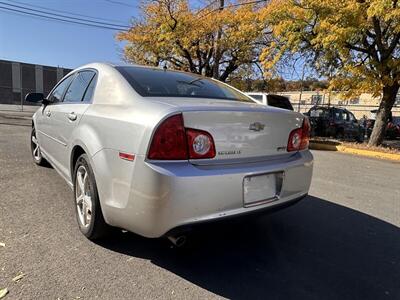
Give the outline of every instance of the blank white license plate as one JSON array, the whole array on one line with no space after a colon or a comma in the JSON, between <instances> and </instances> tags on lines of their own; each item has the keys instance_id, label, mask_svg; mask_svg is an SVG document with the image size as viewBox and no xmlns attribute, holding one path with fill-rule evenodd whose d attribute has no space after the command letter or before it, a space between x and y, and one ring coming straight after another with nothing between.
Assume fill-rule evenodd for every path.
<instances>
[{"instance_id":1,"label":"blank white license plate","mask_svg":"<svg viewBox=\"0 0 400 300\"><path fill-rule=\"evenodd\" d=\"M243 182L244 200L244 206L250 206L264 203L270 201L277 200L277 196L280 192L282 180L282 173L271 173L267 174L249 176L245 177Z\"/></svg>"}]
</instances>

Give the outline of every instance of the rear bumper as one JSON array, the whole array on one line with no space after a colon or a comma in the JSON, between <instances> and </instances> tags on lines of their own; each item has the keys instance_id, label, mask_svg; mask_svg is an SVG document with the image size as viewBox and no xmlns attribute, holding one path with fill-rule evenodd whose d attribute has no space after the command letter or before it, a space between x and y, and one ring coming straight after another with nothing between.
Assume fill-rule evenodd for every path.
<instances>
[{"instance_id":1,"label":"rear bumper","mask_svg":"<svg viewBox=\"0 0 400 300\"><path fill-rule=\"evenodd\" d=\"M213 224L217 224L225 222L232 220L238 220L242 221L242 219L257 217L275 212L289 207L296 204L309 195L307 194L303 195L303 196L281 203L272 206L264 207L259 209L246 212L240 214L227 216L215 219L202 221L189 224L182 225L174 228L168 231L164 236L177 236L181 234L184 234L194 229L203 225Z\"/></svg>"},{"instance_id":2,"label":"rear bumper","mask_svg":"<svg viewBox=\"0 0 400 300\"><path fill-rule=\"evenodd\" d=\"M159 237L176 228L189 225L223 219L285 207L297 201L307 195L311 181L313 165L313 157L309 151L302 151L295 154L282 158L254 163L205 166L196 166L186 162L147 162L143 156L137 156L134 163L120 160L104 166L104 170L97 169L95 173L98 186L103 213L107 223L139 234L148 237ZM244 207L243 192L243 180L245 176L284 171L284 178L279 198L275 201L249 207ZM94 156L95 165L100 165L95 161L100 159L105 153ZM103 158L109 162L118 155Z\"/></svg>"}]
</instances>

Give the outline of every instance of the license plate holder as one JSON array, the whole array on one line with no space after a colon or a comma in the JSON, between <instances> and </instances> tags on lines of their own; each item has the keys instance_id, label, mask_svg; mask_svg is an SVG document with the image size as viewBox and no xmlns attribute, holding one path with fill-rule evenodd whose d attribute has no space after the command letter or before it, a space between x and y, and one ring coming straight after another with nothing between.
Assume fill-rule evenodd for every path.
<instances>
[{"instance_id":1,"label":"license plate holder","mask_svg":"<svg viewBox=\"0 0 400 300\"><path fill-rule=\"evenodd\" d=\"M275 172L271 173L265 173L263 174L249 175L243 178L243 197L244 207L248 207L252 206L259 205L278 200L281 191L284 174L283 172Z\"/></svg>"}]
</instances>

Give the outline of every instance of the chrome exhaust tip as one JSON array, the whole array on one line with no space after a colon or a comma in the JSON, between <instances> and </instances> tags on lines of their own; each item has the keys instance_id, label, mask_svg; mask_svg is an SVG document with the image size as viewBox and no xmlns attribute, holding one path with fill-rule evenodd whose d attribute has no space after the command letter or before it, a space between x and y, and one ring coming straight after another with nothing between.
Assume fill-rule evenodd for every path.
<instances>
[{"instance_id":1,"label":"chrome exhaust tip","mask_svg":"<svg viewBox=\"0 0 400 300\"><path fill-rule=\"evenodd\" d=\"M168 238L173 245L179 248L180 247L181 247L185 244L187 239L185 235L181 235L177 236L168 236Z\"/></svg>"}]
</instances>

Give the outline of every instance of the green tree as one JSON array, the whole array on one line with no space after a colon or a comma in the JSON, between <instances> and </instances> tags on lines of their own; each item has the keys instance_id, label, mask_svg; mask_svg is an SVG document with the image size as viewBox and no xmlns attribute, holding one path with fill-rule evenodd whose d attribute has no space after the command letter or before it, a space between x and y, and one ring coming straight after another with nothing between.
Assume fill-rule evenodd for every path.
<instances>
[{"instance_id":1,"label":"green tree","mask_svg":"<svg viewBox=\"0 0 400 300\"><path fill-rule=\"evenodd\" d=\"M312 66L316 68L320 73L330 79L330 88L344 90L349 97L362 92L371 92L376 96L382 96L369 144L375 146L381 144L383 140L388 118L400 86L400 2L395 0L273 0L265 8L262 13L263 19L273 30L273 43L264 49L261 58L266 69L271 71L277 63L287 55L302 54Z\"/></svg>"}]
</instances>

